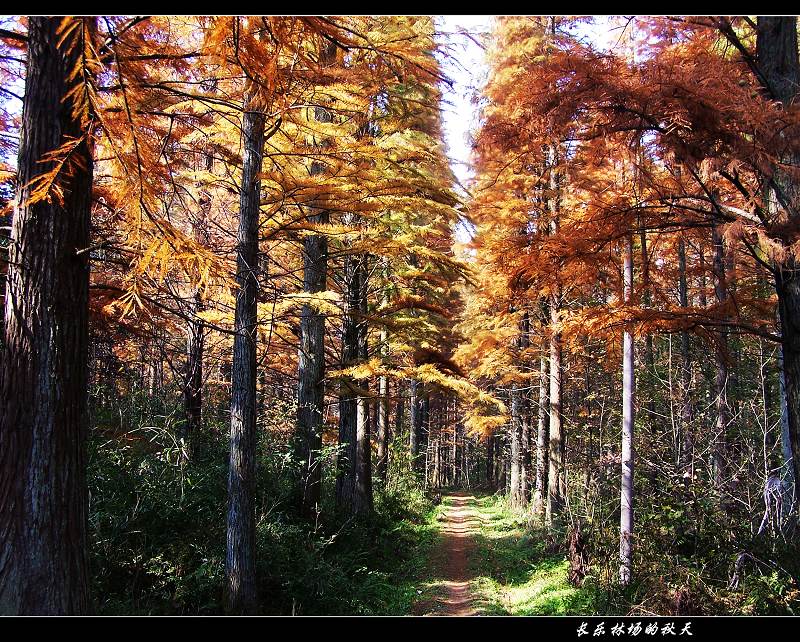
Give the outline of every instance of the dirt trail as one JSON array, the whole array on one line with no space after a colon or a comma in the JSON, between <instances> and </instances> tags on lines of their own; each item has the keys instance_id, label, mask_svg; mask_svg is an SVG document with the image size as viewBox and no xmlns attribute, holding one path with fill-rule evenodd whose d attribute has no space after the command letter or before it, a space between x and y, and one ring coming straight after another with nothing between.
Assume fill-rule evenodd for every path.
<instances>
[{"instance_id":1,"label":"dirt trail","mask_svg":"<svg viewBox=\"0 0 800 642\"><path fill-rule=\"evenodd\" d=\"M432 576L438 579L433 587L435 595L432 599L425 600L415 604L414 615L448 615L461 616L476 615L474 596L470 588L470 577L468 566L470 551L476 546L473 537L481 520L474 508L475 496L465 492L449 494L450 504L445 510L440 529L443 537L440 545L432 559Z\"/></svg>"}]
</instances>

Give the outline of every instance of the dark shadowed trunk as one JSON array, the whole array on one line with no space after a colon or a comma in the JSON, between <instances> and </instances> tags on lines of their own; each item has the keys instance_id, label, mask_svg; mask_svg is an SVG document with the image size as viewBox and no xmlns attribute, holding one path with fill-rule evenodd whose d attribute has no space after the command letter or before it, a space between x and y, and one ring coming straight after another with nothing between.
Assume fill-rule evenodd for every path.
<instances>
[{"instance_id":1,"label":"dark shadowed trunk","mask_svg":"<svg viewBox=\"0 0 800 642\"><path fill-rule=\"evenodd\" d=\"M197 314L203 310L203 303L199 291L196 291L191 299L189 316L194 320L187 322L187 358L184 385L184 406L185 422L180 432L179 436L185 439L195 436L202 424L203 359L204 351L205 333L202 321L196 320Z\"/></svg>"},{"instance_id":2,"label":"dark shadowed trunk","mask_svg":"<svg viewBox=\"0 0 800 642\"><path fill-rule=\"evenodd\" d=\"M794 480L800 479L800 413L800 269L795 258L790 256L776 272L775 279L782 334L783 367L788 420L788 435L792 453ZM800 85L800 64L797 47L797 20L796 16L782 17L758 16L757 21L757 63L762 76L760 80L768 99L780 101L787 110L793 103ZM796 152L780 150L776 155L781 164L789 166L788 170L776 165L769 180L767 203L770 216L777 224L796 223L800 215L800 183L793 174L800 165L800 158ZM800 502L800 482L795 487L795 496ZM784 239L787 245L794 242L794 238ZM775 137L780 144L784 137Z\"/></svg>"},{"instance_id":3,"label":"dark shadowed trunk","mask_svg":"<svg viewBox=\"0 0 800 642\"><path fill-rule=\"evenodd\" d=\"M297 420L294 444L294 453L299 467L296 485L296 495L301 515L312 520L317 514L320 500L322 473L319 456L322 445L324 400L325 351L324 347L325 315L312 305L304 304L301 312L298 363L298 399ZM327 282L328 238L321 234L313 234L305 237L303 244L303 292L311 295L326 291ZM329 211L312 205L308 209L307 223L323 225L329 223ZM326 43L321 47L320 58L322 64L332 65L336 58L336 47L334 43ZM318 161L313 161L310 170L310 175L324 181L325 163ZM317 106L315 110L315 119L319 122L332 122L331 110ZM329 141L320 141L319 147L327 146Z\"/></svg>"},{"instance_id":4,"label":"dark shadowed trunk","mask_svg":"<svg viewBox=\"0 0 800 642\"><path fill-rule=\"evenodd\" d=\"M337 479L337 505L351 515L371 509L372 504L371 483L369 425L367 414L366 394L362 388L366 383L347 376L342 378L339 401L339 438L340 452ZM364 317L366 310L366 260L364 255L351 254L345 257L344 275L345 279L345 307L342 334L342 367L351 367L364 360L366 353L366 321Z\"/></svg>"},{"instance_id":5,"label":"dark shadowed trunk","mask_svg":"<svg viewBox=\"0 0 800 642\"><path fill-rule=\"evenodd\" d=\"M237 291L234 326L235 332L232 371L230 450L226 568L228 591L227 610L232 613L252 614L257 611L255 567L255 518L256 374L257 280L258 234L260 183L258 176L260 172L264 141L264 115L259 110L253 95L248 95L243 116L242 139L244 152L237 245Z\"/></svg>"},{"instance_id":6,"label":"dark shadowed trunk","mask_svg":"<svg viewBox=\"0 0 800 642\"><path fill-rule=\"evenodd\" d=\"M66 93L80 80L68 81L71 70L79 64L82 48L79 35L58 46L60 18L30 17L26 84L18 164L19 195L13 218L5 310L5 352L0 384L0 608L0 614L82 614L88 609L86 446L87 431L88 333L89 238L92 154L84 139L73 152L75 163L71 176L57 179L64 192L63 205L55 199L29 203L29 182L54 167L41 159L70 139L84 136ZM93 29L93 23L86 19L83 34Z\"/></svg>"}]
</instances>

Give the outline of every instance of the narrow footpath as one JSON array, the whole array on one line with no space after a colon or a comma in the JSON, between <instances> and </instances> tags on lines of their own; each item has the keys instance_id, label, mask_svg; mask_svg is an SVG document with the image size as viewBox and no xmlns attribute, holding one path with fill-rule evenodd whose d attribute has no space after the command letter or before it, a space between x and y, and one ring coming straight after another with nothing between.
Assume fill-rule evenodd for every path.
<instances>
[{"instance_id":1,"label":"narrow footpath","mask_svg":"<svg viewBox=\"0 0 800 642\"><path fill-rule=\"evenodd\" d=\"M444 511L440 521L441 541L431 560L431 582L427 593L428 597L417 603L413 610L413 615L440 615L463 616L476 615L475 598L470 586L472 578L469 569L470 552L475 548L474 535L477 533L480 519L475 509L476 498L467 492L457 492L444 496L443 501Z\"/></svg>"}]
</instances>

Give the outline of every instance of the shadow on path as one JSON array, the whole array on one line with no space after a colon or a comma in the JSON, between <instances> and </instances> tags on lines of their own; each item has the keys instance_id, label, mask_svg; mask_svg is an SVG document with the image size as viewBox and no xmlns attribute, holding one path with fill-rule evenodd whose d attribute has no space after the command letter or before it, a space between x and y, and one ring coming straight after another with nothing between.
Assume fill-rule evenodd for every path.
<instances>
[{"instance_id":1,"label":"shadow on path","mask_svg":"<svg viewBox=\"0 0 800 642\"><path fill-rule=\"evenodd\" d=\"M475 599L469 583L473 578L469 576L469 554L475 546L474 536L478 531L481 520L475 509L476 496L466 492L455 492L444 497L447 506L440 520L441 541L432 559L432 577L436 578L430 586L432 597L414 604L413 615L446 615L461 616L476 615Z\"/></svg>"}]
</instances>

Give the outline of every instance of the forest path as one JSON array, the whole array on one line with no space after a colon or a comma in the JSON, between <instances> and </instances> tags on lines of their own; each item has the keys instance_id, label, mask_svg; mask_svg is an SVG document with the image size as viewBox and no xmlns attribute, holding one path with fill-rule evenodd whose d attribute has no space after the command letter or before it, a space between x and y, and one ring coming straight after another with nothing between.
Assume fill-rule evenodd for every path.
<instances>
[{"instance_id":1,"label":"forest path","mask_svg":"<svg viewBox=\"0 0 800 642\"><path fill-rule=\"evenodd\" d=\"M476 510L476 497L468 492L453 492L443 498L444 511L439 518L441 541L431 558L430 569L430 580L427 593L430 597L414 604L413 615L446 615L461 616L476 615L475 596L470 586L471 580L469 566L470 553L475 547L474 537L482 520Z\"/></svg>"}]
</instances>

